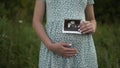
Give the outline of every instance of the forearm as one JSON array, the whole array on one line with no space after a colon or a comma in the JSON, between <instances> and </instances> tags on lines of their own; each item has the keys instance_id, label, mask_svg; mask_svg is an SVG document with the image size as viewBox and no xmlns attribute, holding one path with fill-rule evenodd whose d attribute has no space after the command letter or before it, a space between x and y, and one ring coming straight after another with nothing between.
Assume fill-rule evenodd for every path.
<instances>
[{"instance_id":1,"label":"forearm","mask_svg":"<svg viewBox=\"0 0 120 68\"><path fill-rule=\"evenodd\" d=\"M94 8L92 4L91 4L87 5L87 6L85 10L85 12L86 20L90 22L91 23L93 24L91 25L93 28L93 32L95 32L97 25L97 24L94 13Z\"/></svg>"},{"instance_id":2,"label":"forearm","mask_svg":"<svg viewBox=\"0 0 120 68\"><path fill-rule=\"evenodd\" d=\"M33 27L37 35L45 45L47 47L49 47L52 43L48 36L47 35L44 29L44 27L41 23L35 22L33 22Z\"/></svg>"},{"instance_id":3,"label":"forearm","mask_svg":"<svg viewBox=\"0 0 120 68\"><path fill-rule=\"evenodd\" d=\"M45 45L46 47L50 46L51 42L51 41L48 37L44 29L44 26L42 25L44 13L45 11L45 2L38 0L36 0L35 5L34 13L33 18L33 22L32 26L33 24L33 29L34 29L36 33L39 38L40 40L41 38L41 40Z\"/></svg>"}]
</instances>

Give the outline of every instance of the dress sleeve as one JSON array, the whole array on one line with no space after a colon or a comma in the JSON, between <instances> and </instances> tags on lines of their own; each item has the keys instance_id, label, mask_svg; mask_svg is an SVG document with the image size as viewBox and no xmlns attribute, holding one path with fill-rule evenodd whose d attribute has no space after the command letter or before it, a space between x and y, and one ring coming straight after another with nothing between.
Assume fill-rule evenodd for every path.
<instances>
[{"instance_id":1,"label":"dress sleeve","mask_svg":"<svg viewBox=\"0 0 120 68\"><path fill-rule=\"evenodd\" d=\"M94 0L87 0L87 4L94 4Z\"/></svg>"}]
</instances>

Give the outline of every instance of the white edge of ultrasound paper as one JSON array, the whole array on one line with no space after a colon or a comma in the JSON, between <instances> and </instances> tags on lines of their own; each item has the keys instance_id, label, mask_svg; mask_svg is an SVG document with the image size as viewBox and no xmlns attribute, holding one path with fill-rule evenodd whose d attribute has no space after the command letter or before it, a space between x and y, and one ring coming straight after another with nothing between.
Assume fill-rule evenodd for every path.
<instances>
[{"instance_id":1,"label":"white edge of ultrasound paper","mask_svg":"<svg viewBox=\"0 0 120 68\"><path fill-rule=\"evenodd\" d=\"M81 31L64 31L64 22L63 25L62 32L65 33L69 33L78 34L82 34ZM79 22L82 23L84 21Z\"/></svg>"}]
</instances>

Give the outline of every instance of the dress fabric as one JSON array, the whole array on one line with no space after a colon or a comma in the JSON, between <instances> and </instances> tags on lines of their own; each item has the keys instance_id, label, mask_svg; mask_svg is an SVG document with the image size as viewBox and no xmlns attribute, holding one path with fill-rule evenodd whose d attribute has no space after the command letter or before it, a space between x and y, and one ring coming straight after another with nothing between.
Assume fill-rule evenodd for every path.
<instances>
[{"instance_id":1,"label":"dress fabric","mask_svg":"<svg viewBox=\"0 0 120 68\"><path fill-rule=\"evenodd\" d=\"M45 30L48 36L51 40L53 43L60 42L64 42L71 43L72 45L71 47L79 49L77 55L74 56L70 58L65 58L54 53L50 51L45 47L44 43L41 42L41 45L39 59L39 68L98 68L97 61L96 52L93 39L92 36L92 34L72 34L62 33L62 29L63 25L65 19L79 19L84 21L85 19L85 15L84 11L87 5L90 4L94 4L94 1L92 0L44 0L44 1L46 4L46 16L47 21L45 26Z\"/></svg>"}]
</instances>

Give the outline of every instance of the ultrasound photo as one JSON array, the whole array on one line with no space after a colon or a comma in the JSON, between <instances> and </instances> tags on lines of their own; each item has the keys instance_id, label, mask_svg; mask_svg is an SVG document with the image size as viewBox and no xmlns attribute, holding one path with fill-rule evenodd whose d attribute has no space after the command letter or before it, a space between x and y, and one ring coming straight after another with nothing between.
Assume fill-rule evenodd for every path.
<instances>
[{"instance_id":1,"label":"ultrasound photo","mask_svg":"<svg viewBox=\"0 0 120 68\"><path fill-rule=\"evenodd\" d=\"M82 34L78 31L78 27L81 21L82 20L69 19L65 19L64 22L63 33L71 33Z\"/></svg>"}]
</instances>

